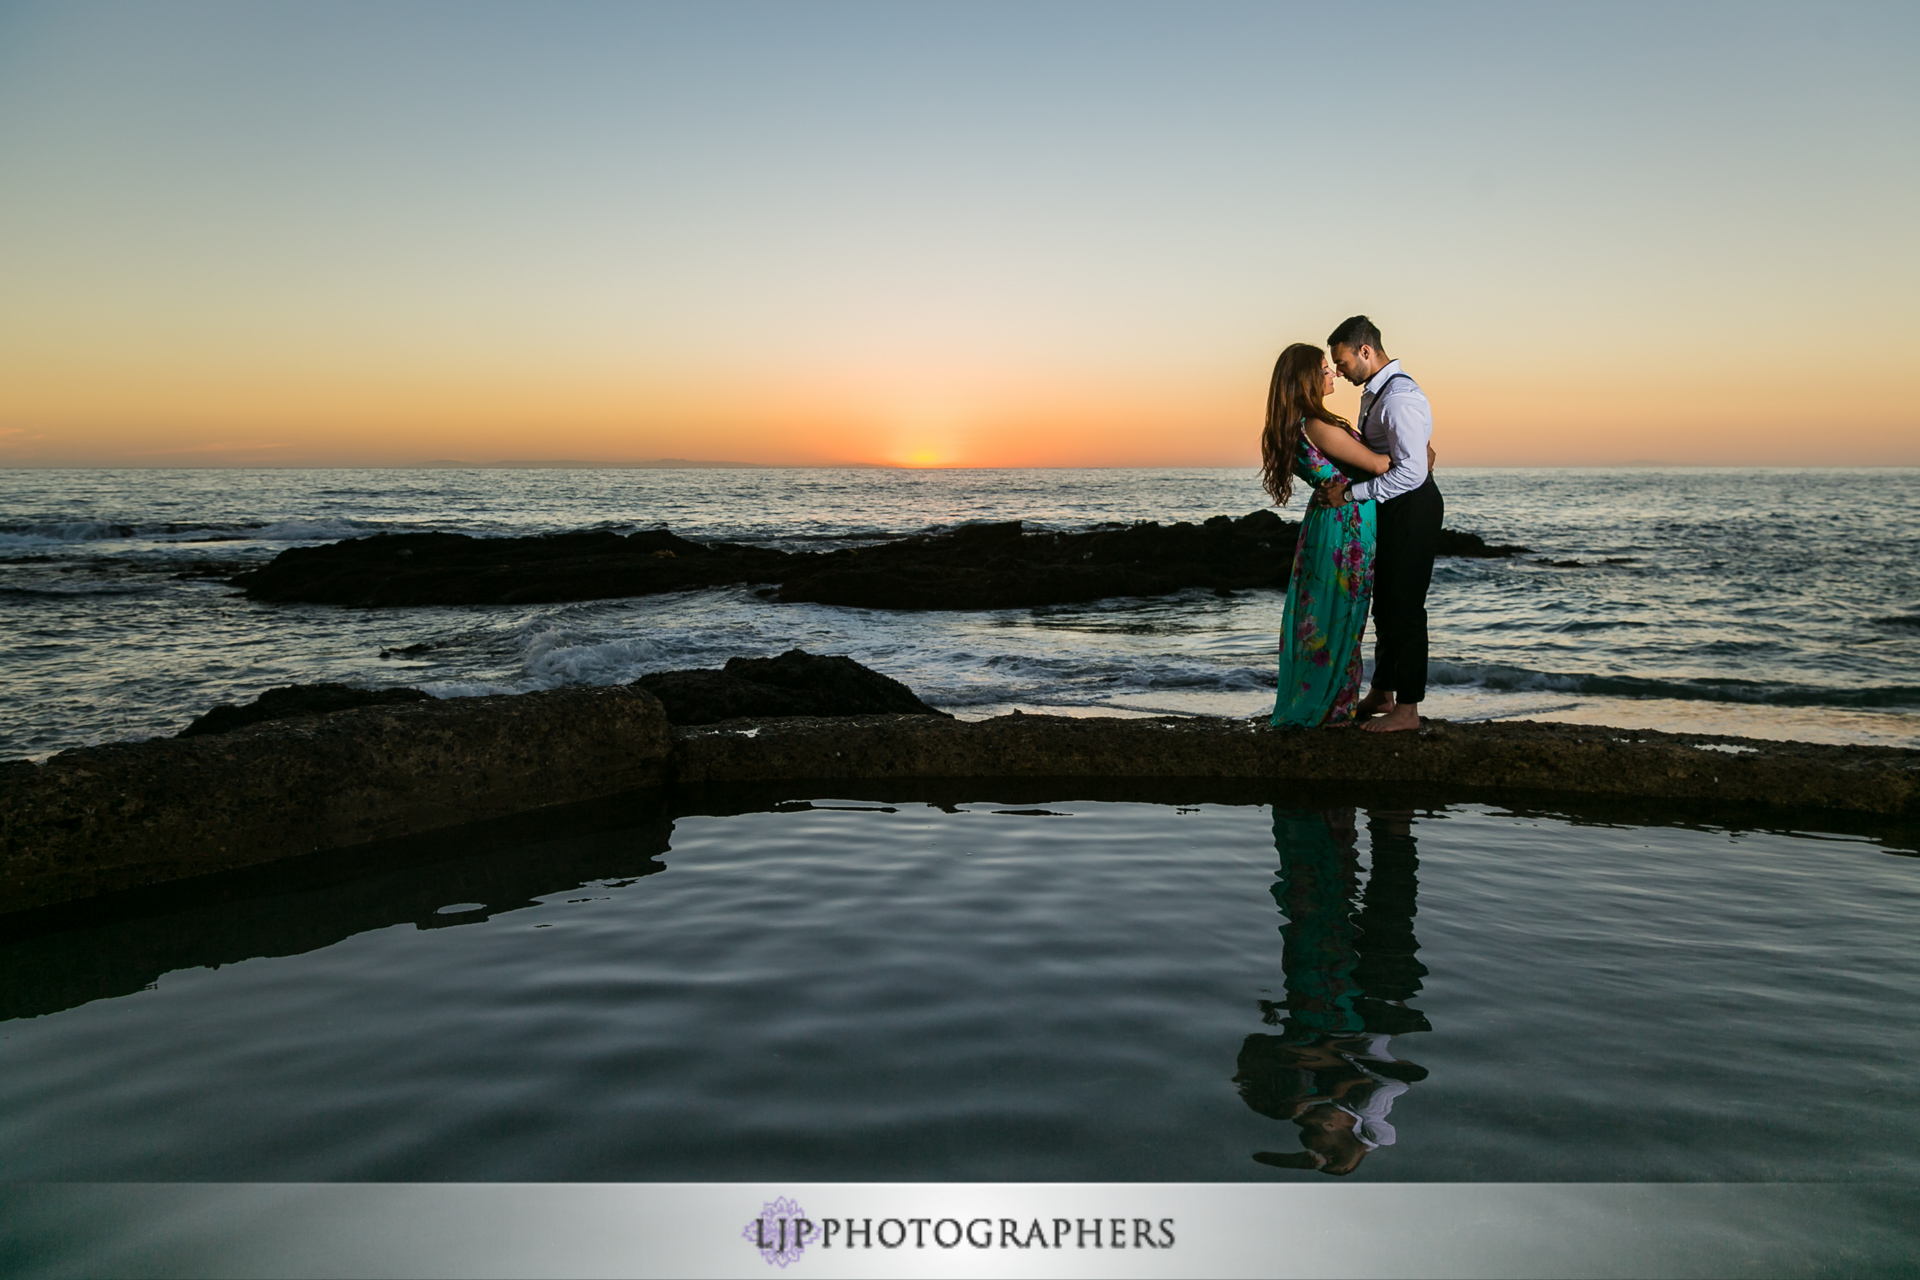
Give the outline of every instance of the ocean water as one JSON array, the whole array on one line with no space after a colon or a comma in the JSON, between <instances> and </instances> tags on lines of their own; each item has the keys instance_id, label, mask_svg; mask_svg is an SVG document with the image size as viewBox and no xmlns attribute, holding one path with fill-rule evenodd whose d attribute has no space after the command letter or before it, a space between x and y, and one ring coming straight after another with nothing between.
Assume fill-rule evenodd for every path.
<instances>
[{"instance_id":1,"label":"ocean water","mask_svg":"<svg viewBox=\"0 0 1920 1280\"><path fill-rule=\"evenodd\" d=\"M245 700L274 685L325 680L418 687L447 696L626 681L646 672L802 648L849 655L906 682L933 704L972 719L1017 708L1083 714L1262 714L1270 707L1281 594L1261 590L1222 600L1206 593L994 613L915 613L769 604L744 589L582 604L371 611L248 603L220 578L286 548L385 530L455 530L487 535L667 525L683 535L815 549L985 520L1026 519L1035 529L1243 514L1267 502L1250 469L1030 471L782 470L0 470L0 643L8 657L0 697L0 758L42 756L76 745L170 734L216 702ZM1442 560L1430 596L1433 665L1427 714L1456 719L1532 718L1820 741L1920 745L1920 470L1452 470L1441 468L1449 526L1532 548L1514 561Z\"/></svg>"},{"instance_id":2,"label":"ocean water","mask_svg":"<svg viewBox=\"0 0 1920 1280\"><path fill-rule=\"evenodd\" d=\"M1912 834L1718 829L1627 810L1526 812L1483 805L1357 810L1313 792L1155 804L992 793L935 802L904 795L645 809L582 831L550 816L541 831L411 861L389 853L356 876L302 880L289 865L175 894L165 905L0 943L0 1180L718 1180L1321 1180L1320 1164L1359 1180L1914 1183L1920 1176L1919 863Z\"/></svg>"}]
</instances>

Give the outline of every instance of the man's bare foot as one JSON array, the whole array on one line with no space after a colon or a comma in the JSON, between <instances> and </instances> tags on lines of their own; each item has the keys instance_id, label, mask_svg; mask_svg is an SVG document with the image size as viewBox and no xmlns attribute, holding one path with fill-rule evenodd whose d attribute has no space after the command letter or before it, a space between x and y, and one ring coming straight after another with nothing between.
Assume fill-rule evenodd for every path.
<instances>
[{"instance_id":1,"label":"man's bare foot","mask_svg":"<svg viewBox=\"0 0 1920 1280\"><path fill-rule=\"evenodd\" d=\"M1388 732L1418 730L1421 725L1416 703L1403 703L1397 705L1380 717L1368 721L1361 726L1364 730L1374 732Z\"/></svg>"},{"instance_id":2,"label":"man's bare foot","mask_svg":"<svg viewBox=\"0 0 1920 1280\"><path fill-rule=\"evenodd\" d=\"M1355 711L1356 718L1364 720L1378 714L1392 710L1395 705L1394 694L1391 690L1373 689L1357 705Z\"/></svg>"}]
</instances>

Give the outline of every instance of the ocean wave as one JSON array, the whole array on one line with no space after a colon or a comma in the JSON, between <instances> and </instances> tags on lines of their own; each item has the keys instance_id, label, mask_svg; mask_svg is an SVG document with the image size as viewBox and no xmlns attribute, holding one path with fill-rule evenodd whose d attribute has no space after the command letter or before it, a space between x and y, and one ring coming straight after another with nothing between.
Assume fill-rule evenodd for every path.
<instances>
[{"instance_id":1,"label":"ocean wave","mask_svg":"<svg viewBox=\"0 0 1920 1280\"><path fill-rule=\"evenodd\" d=\"M1506 692L1538 692L1780 706L1873 707L1920 706L1920 686L1902 685L1834 687L1723 678L1665 679L1622 676L1541 672L1501 664L1479 665L1433 662L1428 673L1434 686L1480 688Z\"/></svg>"},{"instance_id":2,"label":"ocean wave","mask_svg":"<svg viewBox=\"0 0 1920 1280\"><path fill-rule=\"evenodd\" d=\"M1552 628L1558 632L1576 634L1596 631L1626 628L1647 628L1653 624L1645 621L1629 619L1609 619L1605 620L1585 620L1568 622Z\"/></svg>"},{"instance_id":3,"label":"ocean wave","mask_svg":"<svg viewBox=\"0 0 1920 1280\"><path fill-rule=\"evenodd\" d=\"M329 517L253 522L163 522L131 523L105 520L33 521L0 524L0 548L41 548L101 542L133 540L182 543L224 541L306 542L336 540L358 536L385 526L378 522Z\"/></svg>"},{"instance_id":4,"label":"ocean wave","mask_svg":"<svg viewBox=\"0 0 1920 1280\"><path fill-rule=\"evenodd\" d=\"M982 655L964 652L919 656L906 667L888 670L938 706L961 707L1023 701L1065 706L1102 704L1113 698L1154 693L1213 694L1267 693L1275 687L1273 668L1177 659L1144 660L1136 655L1125 661L1097 660L1086 654L1059 656L1027 653Z\"/></svg>"},{"instance_id":5,"label":"ocean wave","mask_svg":"<svg viewBox=\"0 0 1920 1280\"><path fill-rule=\"evenodd\" d=\"M67 521L0 524L0 547L38 547L95 541L120 540L136 536L138 526L104 521Z\"/></svg>"},{"instance_id":6,"label":"ocean wave","mask_svg":"<svg viewBox=\"0 0 1920 1280\"><path fill-rule=\"evenodd\" d=\"M309 518L277 521L250 528L247 536L256 540L288 542L317 541L331 541L360 536L387 528L387 523L340 518Z\"/></svg>"},{"instance_id":7,"label":"ocean wave","mask_svg":"<svg viewBox=\"0 0 1920 1280\"><path fill-rule=\"evenodd\" d=\"M1199 670L1187 669L1158 674L1149 674L1144 681L1144 688L1156 690L1183 690L1217 692L1261 691L1275 689L1277 682L1277 671L1238 668L1225 670Z\"/></svg>"},{"instance_id":8,"label":"ocean wave","mask_svg":"<svg viewBox=\"0 0 1920 1280\"><path fill-rule=\"evenodd\" d=\"M563 628L536 627L523 638L522 665L526 677L540 687L556 687L566 685L601 685L626 683L661 665L663 645L648 637L596 638L583 636Z\"/></svg>"},{"instance_id":9,"label":"ocean wave","mask_svg":"<svg viewBox=\"0 0 1920 1280\"><path fill-rule=\"evenodd\" d=\"M794 532L771 534L754 531L714 534L719 540L748 543L757 541L769 543L778 542L795 544L868 542L894 540L909 537L911 533L869 527L815 532Z\"/></svg>"},{"instance_id":10,"label":"ocean wave","mask_svg":"<svg viewBox=\"0 0 1920 1280\"><path fill-rule=\"evenodd\" d=\"M164 589L151 584L120 581L116 582L97 582L65 583L36 587L32 586L0 585L0 599L38 600L84 598L157 594Z\"/></svg>"}]
</instances>

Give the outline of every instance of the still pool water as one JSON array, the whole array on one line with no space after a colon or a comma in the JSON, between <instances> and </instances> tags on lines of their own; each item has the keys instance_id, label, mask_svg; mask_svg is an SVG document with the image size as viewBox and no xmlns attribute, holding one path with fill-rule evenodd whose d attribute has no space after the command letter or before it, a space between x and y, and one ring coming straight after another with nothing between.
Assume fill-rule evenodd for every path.
<instances>
[{"instance_id":1,"label":"still pool water","mask_svg":"<svg viewBox=\"0 0 1920 1280\"><path fill-rule=\"evenodd\" d=\"M1174 804L1037 798L789 801L708 797L667 812L634 800L401 848L218 879L88 914L12 921L0 967L0 1180L1318 1180L1841 1181L1920 1181L1920 864L1904 834L1715 829L1629 813L1522 812L1479 804L1368 811L1305 795Z\"/></svg>"}]
</instances>

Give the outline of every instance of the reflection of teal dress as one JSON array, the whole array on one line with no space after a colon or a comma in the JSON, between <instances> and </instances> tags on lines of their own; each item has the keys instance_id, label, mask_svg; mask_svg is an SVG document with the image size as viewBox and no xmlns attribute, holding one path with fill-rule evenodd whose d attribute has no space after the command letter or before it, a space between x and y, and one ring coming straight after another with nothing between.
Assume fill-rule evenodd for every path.
<instances>
[{"instance_id":1,"label":"reflection of teal dress","mask_svg":"<svg viewBox=\"0 0 1920 1280\"><path fill-rule=\"evenodd\" d=\"M1352 722L1363 670L1361 643L1373 585L1377 506L1372 501L1352 502L1338 508L1326 507L1315 497L1301 526L1286 597L1280 638L1277 698L1271 722L1277 726L1305 727ZM1293 471L1309 487L1348 477L1309 441L1303 428L1299 436Z\"/></svg>"},{"instance_id":2,"label":"reflection of teal dress","mask_svg":"<svg viewBox=\"0 0 1920 1280\"><path fill-rule=\"evenodd\" d=\"M1359 961L1351 898L1356 888L1358 859L1351 830L1351 810L1338 834L1323 814L1276 808L1273 815L1274 840L1281 859L1280 877L1270 889L1287 922L1281 926L1288 1031L1293 1037L1358 1034L1366 1025L1356 1006L1363 993L1354 974Z\"/></svg>"},{"instance_id":3,"label":"reflection of teal dress","mask_svg":"<svg viewBox=\"0 0 1920 1280\"><path fill-rule=\"evenodd\" d=\"M1272 827L1281 870L1270 890L1285 919L1282 934L1287 1039L1297 1042L1320 1036L1394 1035L1431 1029L1423 1013L1407 1004L1417 995L1429 970L1417 959L1420 948L1413 931L1417 885L1417 854L1411 831L1385 815L1370 819L1371 867L1362 894L1354 810L1303 811L1274 807Z\"/></svg>"}]
</instances>

